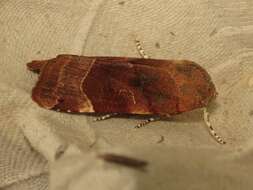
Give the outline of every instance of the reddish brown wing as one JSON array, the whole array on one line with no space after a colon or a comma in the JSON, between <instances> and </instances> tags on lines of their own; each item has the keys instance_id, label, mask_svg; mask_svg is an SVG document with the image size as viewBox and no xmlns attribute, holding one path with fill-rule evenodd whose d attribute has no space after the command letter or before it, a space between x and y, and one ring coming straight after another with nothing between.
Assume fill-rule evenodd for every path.
<instances>
[{"instance_id":1,"label":"reddish brown wing","mask_svg":"<svg viewBox=\"0 0 253 190\"><path fill-rule=\"evenodd\" d=\"M46 61L42 61L40 65L37 60L27 64L28 69L36 72L40 72L39 80L38 81L32 92L32 99L36 102L42 107L49 109L54 109L63 111L68 112L94 112L93 108L91 103L83 91L81 85L89 70L91 66L94 59L87 58L75 56L67 56L63 55L56 58Z\"/></svg>"},{"instance_id":2,"label":"reddish brown wing","mask_svg":"<svg viewBox=\"0 0 253 190\"><path fill-rule=\"evenodd\" d=\"M134 58L104 57L90 57L67 55L62 55L54 59L45 63L42 67L39 80L33 91L33 99L42 107L58 109L63 111L80 112L115 113L146 114L152 114L163 115L168 114L172 115L202 107L207 105L211 99L216 96L215 88L209 76L205 70L195 63L187 61L176 61ZM29 70L33 70L33 64L30 62ZM34 66L38 70L38 63ZM47 90L50 89L50 94ZM50 101L50 106L47 105Z\"/></svg>"}]
</instances>

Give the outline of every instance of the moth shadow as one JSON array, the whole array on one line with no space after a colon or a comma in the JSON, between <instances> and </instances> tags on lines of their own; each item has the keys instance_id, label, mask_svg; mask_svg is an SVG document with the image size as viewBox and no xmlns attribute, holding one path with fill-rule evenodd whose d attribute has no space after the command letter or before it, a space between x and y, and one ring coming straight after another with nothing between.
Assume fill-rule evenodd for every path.
<instances>
[{"instance_id":1,"label":"moth shadow","mask_svg":"<svg viewBox=\"0 0 253 190\"><path fill-rule=\"evenodd\" d=\"M188 112L183 113L178 115L173 116L173 121L178 122L187 122L191 123L203 121L203 119L204 115L203 117L204 112L203 109L198 109ZM212 115L213 111L214 113L215 111L219 106L216 102L213 102L209 104L207 109L209 114Z\"/></svg>"},{"instance_id":2,"label":"moth shadow","mask_svg":"<svg viewBox=\"0 0 253 190\"><path fill-rule=\"evenodd\" d=\"M144 120L148 119L152 117L154 118L159 117L161 121L169 121L186 123L191 123L203 121L203 109L195 109L195 110L187 112L182 113L180 114L174 115L170 117L163 116L163 117L156 115L141 115L125 114L121 114L114 117L123 118L130 118L138 120ZM219 106L216 102L213 102L208 105L208 111L211 115Z\"/></svg>"},{"instance_id":3,"label":"moth shadow","mask_svg":"<svg viewBox=\"0 0 253 190\"><path fill-rule=\"evenodd\" d=\"M112 118L119 118L141 120L146 120L152 117L153 118L159 117L159 120L162 121L169 121L186 123L191 123L198 122L203 120L203 109L195 109L195 110L175 115L169 117L156 115L149 114L145 115L139 114L120 114L112 116ZM107 114L111 114L109 113L71 113L69 114L80 115L84 115L95 118L100 117ZM208 105L208 111L211 115L219 106L216 102L213 102Z\"/></svg>"},{"instance_id":4,"label":"moth shadow","mask_svg":"<svg viewBox=\"0 0 253 190\"><path fill-rule=\"evenodd\" d=\"M195 110L188 112L187 112L173 116L172 119L173 121L178 122L185 122L183 123L187 122L191 123L203 121L203 117L204 117L203 115L204 113L203 109L195 109ZM213 102L209 104L207 109L210 115L212 115L213 111L214 113L215 111L219 106L216 102Z\"/></svg>"}]
</instances>

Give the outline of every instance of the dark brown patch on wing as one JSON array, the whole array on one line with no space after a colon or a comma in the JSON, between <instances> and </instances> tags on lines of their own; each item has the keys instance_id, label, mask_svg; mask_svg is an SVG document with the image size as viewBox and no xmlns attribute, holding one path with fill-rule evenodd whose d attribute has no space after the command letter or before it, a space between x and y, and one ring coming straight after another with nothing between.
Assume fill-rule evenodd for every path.
<instances>
[{"instance_id":1,"label":"dark brown patch on wing","mask_svg":"<svg viewBox=\"0 0 253 190\"><path fill-rule=\"evenodd\" d=\"M172 113L176 113L178 108L177 107L178 105L177 92L174 80L170 77L166 71L162 70L155 69L150 67L144 67L140 65L135 65L135 75L134 80L135 80L139 81L139 86L137 86L137 90L141 92L142 92L142 98L144 98L147 100L149 109L151 113L157 114L160 115Z\"/></svg>"}]
</instances>

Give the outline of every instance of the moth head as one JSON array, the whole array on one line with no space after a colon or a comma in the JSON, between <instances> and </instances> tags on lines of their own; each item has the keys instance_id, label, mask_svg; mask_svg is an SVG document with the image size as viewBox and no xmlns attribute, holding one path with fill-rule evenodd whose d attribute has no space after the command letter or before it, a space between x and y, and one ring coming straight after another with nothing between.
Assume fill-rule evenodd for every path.
<instances>
[{"instance_id":1,"label":"moth head","mask_svg":"<svg viewBox=\"0 0 253 190\"><path fill-rule=\"evenodd\" d=\"M32 71L36 73L40 73L40 72L44 65L46 65L48 61L38 61L37 60L27 63L27 66L28 70Z\"/></svg>"}]
</instances>

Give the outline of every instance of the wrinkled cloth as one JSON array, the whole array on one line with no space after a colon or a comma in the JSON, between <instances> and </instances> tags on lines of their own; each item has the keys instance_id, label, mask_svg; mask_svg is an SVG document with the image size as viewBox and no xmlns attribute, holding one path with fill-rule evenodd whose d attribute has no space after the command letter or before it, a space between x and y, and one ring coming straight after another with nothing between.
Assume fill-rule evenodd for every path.
<instances>
[{"instance_id":1,"label":"wrinkled cloth","mask_svg":"<svg viewBox=\"0 0 253 190\"><path fill-rule=\"evenodd\" d=\"M124 189L128 190L143 189L210 189L223 190L252 189L253 161L253 45L253 4L251 0L197 0L193 1L177 0L143 0L137 1L129 0L97 1L79 0L21 0L17 1L3 0L0 3L0 112L0 189L8 190L19 189L57 190L62 189ZM210 136L203 120L202 112L198 110L177 116L169 121L156 121L141 129L134 129L133 126L142 121L141 118L114 118L99 122L93 122L94 116L60 113L43 109L31 100L31 91L39 76L27 70L26 63L32 60L48 59L64 53L91 56L114 56L139 57L135 44L134 39L140 40L147 54L152 58L167 59L187 59L197 62L209 72L217 88L218 97L208 108L211 115L211 122L216 131L227 141L227 145L220 145ZM145 160L149 162L145 172L106 162L96 156L100 153L115 153Z\"/></svg>"}]
</instances>

